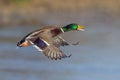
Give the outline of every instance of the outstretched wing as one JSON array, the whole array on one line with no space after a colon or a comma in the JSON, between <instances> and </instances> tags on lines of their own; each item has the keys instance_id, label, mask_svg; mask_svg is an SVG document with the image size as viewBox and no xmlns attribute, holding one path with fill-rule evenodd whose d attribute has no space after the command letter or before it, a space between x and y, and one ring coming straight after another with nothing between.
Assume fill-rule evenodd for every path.
<instances>
[{"instance_id":1,"label":"outstretched wing","mask_svg":"<svg viewBox=\"0 0 120 80\"><path fill-rule=\"evenodd\" d=\"M63 53L60 49L53 45L49 45L51 46L47 46L43 51L43 52L45 55L46 56L49 58L57 60L58 59L70 57L72 55L68 55L68 56Z\"/></svg>"},{"instance_id":2,"label":"outstretched wing","mask_svg":"<svg viewBox=\"0 0 120 80\"><path fill-rule=\"evenodd\" d=\"M48 57L48 58L55 59L55 60L63 58L70 57L71 55L68 56L63 53L59 48L51 44L49 46L48 43L47 44L44 40L37 38L39 39L34 40L36 41L31 41L31 45L32 43L33 45L38 51L42 51L44 55Z\"/></svg>"},{"instance_id":3,"label":"outstretched wing","mask_svg":"<svg viewBox=\"0 0 120 80\"><path fill-rule=\"evenodd\" d=\"M57 59L66 58L66 57L70 57L71 55L67 56L67 55L65 55L59 48L53 44L53 41L50 35L47 35L47 33L45 33L43 34L42 32L40 36L36 37L36 39L33 39L32 38L28 40L31 42L31 44L33 44L34 47L39 50L38 51L42 51L44 55L45 54L45 56L47 56L49 58L57 60ZM45 34L46 34L46 35ZM45 36L45 37L44 37Z\"/></svg>"},{"instance_id":4,"label":"outstretched wing","mask_svg":"<svg viewBox=\"0 0 120 80\"><path fill-rule=\"evenodd\" d=\"M63 46L74 45L78 45L80 43L78 42L74 44L71 44L64 40L61 36L56 36L58 37L53 38L53 44L58 47Z\"/></svg>"}]
</instances>

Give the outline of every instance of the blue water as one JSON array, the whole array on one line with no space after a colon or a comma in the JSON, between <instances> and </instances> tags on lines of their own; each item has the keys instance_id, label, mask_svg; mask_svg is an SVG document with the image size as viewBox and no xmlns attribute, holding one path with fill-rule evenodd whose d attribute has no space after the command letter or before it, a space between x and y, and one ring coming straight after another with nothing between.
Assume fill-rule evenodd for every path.
<instances>
[{"instance_id":1,"label":"blue water","mask_svg":"<svg viewBox=\"0 0 120 80\"><path fill-rule=\"evenodd\" d=\"M69 58L64 59L56 61L52 60L51 60L46 57L40 52L39 52L34 48L32 46L28 47L20 48L16 49L16 43L23 37L28 33L33 30L38 29L34 27L9 27L1 28L0 31L0 38L1 36L0 43L0 80L120 80L120 39L119 35L120 33L120 29L118 26L114 27L106 24L107 25L100 25L99 23L99 26L91 25L87 27L85 32L69 32L64 35L62 35L64 38L70 42L80 41L80 45L76 46L72 46L64 47L60 48L67 54L71 54L73 55ZM66 36L70 36L67 39Z\"/></svg>"}]
</instances>

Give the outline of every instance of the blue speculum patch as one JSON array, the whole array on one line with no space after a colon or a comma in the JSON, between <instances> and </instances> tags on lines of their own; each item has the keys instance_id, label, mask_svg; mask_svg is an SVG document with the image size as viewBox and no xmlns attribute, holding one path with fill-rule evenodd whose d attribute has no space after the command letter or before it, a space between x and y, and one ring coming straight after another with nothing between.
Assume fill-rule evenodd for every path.
<instances>
[{"instance_id":1,"label":"blue speculum patch","mask_svg":"<svg viewBox=\"0 0 120 80\"><path fill-rule=\"evenodd\" d=\"M37 39L33 42L34 44L42 49L46 47L47 45L44 41L38 38L39 39Z\"/></svg>"}]
</instances>

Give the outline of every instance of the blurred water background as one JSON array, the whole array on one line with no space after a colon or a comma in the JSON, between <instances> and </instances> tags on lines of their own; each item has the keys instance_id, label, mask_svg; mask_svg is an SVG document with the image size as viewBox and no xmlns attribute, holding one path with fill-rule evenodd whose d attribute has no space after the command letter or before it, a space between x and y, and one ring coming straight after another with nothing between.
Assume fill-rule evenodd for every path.
<instances>
[{"instance_id":1,"label":"blurred water background","mask_svg":"<svg viewBox=\"0 0 120 80\"><path fill-rule=\"evenodd\" d=\"M120 0L0 0L0 80L120 80ZM67 54L71 54L73 55L69 58L56 61L47 59L44 55L31 46L29 47L20 48L16 49L16 43L23 37L30 32L34 30L38 29L42 26L52 25L57 26L63 26L68 24L71 23L77 23L86 26L85 32L79 32L75 31L69 32L64 35L62 35L67 41L73 43L79 41L80 41L80 45L76 46L70 46L62 48L61 49Z\"/></svg>"}]
</instances>

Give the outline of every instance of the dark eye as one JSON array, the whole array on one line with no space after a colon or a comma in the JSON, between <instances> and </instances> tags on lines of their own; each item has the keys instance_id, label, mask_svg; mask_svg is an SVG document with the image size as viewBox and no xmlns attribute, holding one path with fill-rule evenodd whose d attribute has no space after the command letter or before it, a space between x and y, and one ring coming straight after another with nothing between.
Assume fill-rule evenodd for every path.
<instances>
[{"instance_id":1,"label":"dark eye","mask_svg":"<svg viewBox=\"0 0 120 80\"><path fill-rule=\"evenodd\" d=\"M66 26L67 29L71 28L70 27L70 25Z\"/></svg>"}]
</instances>

